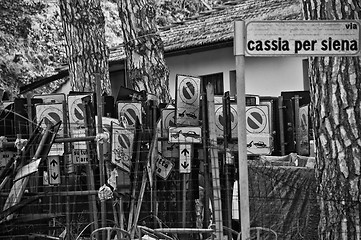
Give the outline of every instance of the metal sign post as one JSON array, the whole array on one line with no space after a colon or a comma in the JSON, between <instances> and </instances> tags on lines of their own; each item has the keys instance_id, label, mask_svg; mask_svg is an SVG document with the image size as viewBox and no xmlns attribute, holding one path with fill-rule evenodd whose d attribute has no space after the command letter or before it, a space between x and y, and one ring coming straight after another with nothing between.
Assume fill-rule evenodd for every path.
<instances>
[{"instance_id":1,"label":"metal sign post","mask_svg":"<svg viewBox=\"0 0 361 240\"><path fill-rule=\"evenodd\" d=\"M236 21L234 27L234 31L235 35L234 40L234 52L236 63L236 71L237 93L237 101L238 123L238 149L239 155L238 159L239 175L239 181L240 217L242 237L241 239L245 240L250 238L250 227L249 204L248 175L247 152L246 125L246 117L245 119L246 111L245 112L246 107L245 84L245 51L244 47L245 35L245 23L242 21Z\"/></svg>"}]
</instances>

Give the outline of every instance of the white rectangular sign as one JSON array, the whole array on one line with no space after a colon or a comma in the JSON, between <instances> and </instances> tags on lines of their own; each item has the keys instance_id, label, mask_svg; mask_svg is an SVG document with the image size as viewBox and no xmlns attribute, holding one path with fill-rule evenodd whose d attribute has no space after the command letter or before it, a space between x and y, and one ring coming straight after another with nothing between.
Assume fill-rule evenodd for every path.
<instances>
[{"instance_id":1,"label":"white rectangular sign","mask_svg":"<svg viewBox=\"0 0 361 240\"><path fill-rule=\"evenodd\" d=\"M111 158L111 162L124 170L128 172L130 172L131 162L133 151L134 140L135 134L135 129L133 128L127 129L113 122L111 124L112 131L111 138L111 154L112 152Z\"/></svg>"},{"instance_id":2,"label":"white rectangular sign","mask_svg":"<svg viewBox=\"0 0 361 240\"><path fill-rule=\"evenodd\" d=\"M81 141L79 142L74 142L73 145L73 151L72 149L73 157L73 164L87 164L89 161L89 157L87 149L87 144L85 141ZM86 135L86 129L84 128L78 128L80 129L73 128L72 137L85 137Z\"/></svg>"},{"instance_id":3,"label":"white rectangular sign","mask_svg":"<svg viewBox=\"0 0 361 240\"><path fill-rule=\"evenodd\" d=\"M48 156L48 175L49 183L53 185L61 184L60 183L60 178L61 180L60 173L60 163L59 156Z\"/></svg>"},{"instance_id":4,"label":"white rectangular sign","mask_svg":"<svg viewBox=\"0 0 361 240\"><path fill-rule=\"evenodd\" d=\"M176 125L181 126L200 126L199 118L200 100L200 96L201 92L200 87L201 79L198 77L189 76L181 75L176 75L176 87L177 85L176 94L176 114L175 118L176 122Z\"/></svg>"},{"instance_id":5,"label":"white rectangular sign","mask_svg":"<svg viewBox=\"0 0 361 240\"><path fill-rule=\"evenodd\" d=\"M245 51L247 56L278 56L276 55L325 56L335 55L344 56L354 56L360 53L360 22L352 20L343 21L339 20L337 21L251 21L246 24L246 42Z\"/></svg>"},{"instance_id":6,"label":"white rectangular sign","mask_svg":"<svg viewBox=\"0 0 361 240\"><path fill-rule=\"evenodd\" d=\"M182 173L190 173L191 171L191 167L192 149L192 145L190 144L180 144L179 149L179 172Z\"/></svg>"},{"instance_id":7,"label":"white rectangular sign","mask_svg":"<svg viewBox=\"0 0 361 240\"><path fill-rule=\"evenodd\" d=\"M169 130L169 142L172 143L201 143L202 140L201 135L201 131L202 133L201 127L170 127Z\"/></svg>"}]
</instances>

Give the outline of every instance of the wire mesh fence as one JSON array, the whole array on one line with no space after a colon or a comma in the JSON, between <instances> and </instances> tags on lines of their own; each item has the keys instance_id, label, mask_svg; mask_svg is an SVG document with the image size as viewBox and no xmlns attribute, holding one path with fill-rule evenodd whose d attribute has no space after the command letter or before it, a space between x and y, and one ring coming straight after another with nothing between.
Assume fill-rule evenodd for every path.
<instances>
[{"instance_id":1,"label":"wire mesh fence","mask_svg":"<svg viewBox=\"0 0 361 240\"><path fill-rule=\"evenodd\" d=\"M218 136L211 138L209 128L204 125L207 117L199 118L200 126L177 126L174 122L174 107L162 108L150 104L130 105L134 113L140 108L144 116L115 114L101 119L102 125L94 113L94 102L82 100L83 108L64 106L37 105L32 114L16 111L11 107L2 113L1 135L7 138L2 141L1 180L0 205L2 209L0 221L0 238L5 239L51 238L86 239L110 234L112 238L128 237L132 239L148 236L157 239L203 239L216 237L218 231L236 240L240 232L239 199L242 193L238 193L238 150L236 138L226 140ZM314 176L312 170L301 167L291 167L293 161L270 161L254 155L249 161L249 189L251 221L251 236L260 239L316 239L319 219ZM59 119L53 114L64 109L71 109L63 111ZM83 120L82 124L72 121L71 117ZM47 116L39 117L40 110L47 112ZM84 115L80 116L76 114L79 108Z\"/></svg>"}]
</instances>

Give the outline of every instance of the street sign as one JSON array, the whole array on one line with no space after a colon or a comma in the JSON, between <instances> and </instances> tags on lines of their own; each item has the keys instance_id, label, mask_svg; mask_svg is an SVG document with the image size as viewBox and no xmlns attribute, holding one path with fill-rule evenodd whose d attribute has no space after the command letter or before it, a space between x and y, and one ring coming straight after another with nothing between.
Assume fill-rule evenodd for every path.
<instances>
[{"instance_id":1,"label":"street sign","mask_svg":"<svg viewBox=\"0 0 361 240\"><path fill-rule=\"evenodd\" d=\"M310 148L309 141L309 124L308 120L309 120L308 114L309 110L309 106L308 105L301 107L299 109L299 129L297 142L298 140L300 144L299 154L302 155L309 155Z\"/></svg>"},{"instance_id":2,"label":"street sign","mask_svg":"<svg viewBox=\"0 0 361 240\"><path fill-rule=\"evenodd\" d=\"M223 112L223 105L221 104L216 104L215 107L216 117L215 121L216 125L216 133L217 137L223 137L224 133L223 134L226 119L224 119ZM231 105L230 109L231 117L230 115L231 125L231 129L232 137L236 137L237 135L237 128L238 122L237 118L238 118L237 114L236 105L232 104Z\"/></svg>"},{"instance_id":3,"label":"street sign","mask_svg":"<svg viewBox=\"0 0 361 240\"><path fill-rule=\"evenodd\" d=\"M21 198L26 187L28 182L28 178L27 177L23 177L17 181L15 181L12 187L3 207L3 211L10 208L10 207L14 206L20 202ZM13 214L7 216L6 219L9 220L13 218Z\"/></svg>"},{"instance_id":4,"label":"street sign","mask_svg":"<svg viewBox=\"0 0 361 240\"><path fill-rule=\"evenodd\" d=\"M130 130L124 128L117 124L113 122L112 121L112 126L111 143L112 147L111 148L112 155L111 158L111 162L124 170L128 172L130 172L131 160L132 158L134 141L135 129Z\"/></svg>"},{"instance_id":5,"label":"street sign","mask_svg":"<svg viewBox=\"0 0 361 240\"><path fill-rule=\"evenodd\" d=\"M247 106L246 109L246 129L248 133L270 133L269 125L268 106L263 105L259 105L257 106Z\"/></svg>"},{"instance_id":6,"label":"street sign","mask_svg":"<svg viewBox=\"0 0 361 240\"><path fill-rule=\"evenodd\" d=\"M63 103L65 100L65 94L60 93L58 94L45 94L35 95L31 98L39 99L42 99L43 101L43 103Z\"/></svg>"},{"instance_id":7,"label":"street sign","mask_svg":"<svg viewBox=\"0 0 361 240\"><path fill-rule=\"evenodd\" d=\"M73 164L86 164L89 162L89 158L87 148L87 143L84 141L80 141L76 142L73 142L73 148L72 152L73 156ZM85 137L86 135L86 129L84 128L73 128L72 133L72 137L76 138L79 137Z\"/></svg>"},{"instance_id":8,"label":"street sign","mask_svg":"<svg viewBox=\"0 0 361 240\"><path fill-rule=\"evenodd\" d=\"M179 152L179 144L175 143L169 143L165 141L163 141L161 142L162 148L162 153L163 157L168 158L178 158Z\"/></svg>"},{"instance_id":9,"label":"street sign","mask_svg":"<svg viewBox=\"0 0 361 240\"><path fill-rule=\"evenodd\" d=\"M165 108L167 109L163 109L161 115L162 113L162 135L163 137L167 137L169 133L168 127L176 127L175 114L175 109L173 108Z\"/></svg>"},{"instance_id":10,"label":"street sign","mask_svg":"<svg viewBox=\"0 0 361 240\"><path fill-rule=\"evenodd\" d=\"M180 144L179 149L179 169L180 173L190 173L191 171L191 167L192 149L192 145L190 144Z\"/></svg>"},{"instance_id":11,"label":"street sign","mask_svg":"<svg viewBox=\"0 0 361 240\"><path fill-rule=\"evenodd\" d=\"M257 134L248 133L247 136L247 154L250 155L270 155L273 147L272 144L272 139L271 135L267 133Z\"/></svg>"},{"instance_id":12,"label":"street sign","mask_svg":"<svg viewBox=\"0 0 361 240\"><path fill-rule=\"evenodd\" d=\"M77 95L68 95L68 108L70 129L72 130L73 128L81 126L82 128L85 124L84 120L85 114L85 109L84 105L82 101L82 97L83 98L90 95L88 94L81 94Z\"/></svg>"},{"instance_id":13,"label":"street sign","mask_svg":"<svg viewBox=\"0 0 361 240\"><path fill-rule=\"evenodd\" d=\"M165 180L167 179L174 167L174 163L170 160L167 159L163 157L159 154L158 153L158 158L156 162L156 172L157 176L158 176Z\"/></svg>"},{"instance_id":14,"label":"street sign","mask_svg":"<svg viewBox=\"0 0 361 240\"><path fill-rule=\"evenodd\" d=\"M355 20L319 21L251 21L246 24L246 42L245 50L246 56L283 56L287 55L310 56L324 56L328 55L337 56L354 56L360 54L360 23Z\"/></svg>"},{"instance_id":15,"label":"street sign","mask_svg":"<svg viewBox=\"0 0 361 240\"><path fill-rule=\"evenodd\" d=\"M60 178L61 180L60 173L60 165L59 156L49 156L47 157L48 163L48 176L49 184L52 185L56 185L60 184Z\"/></svg>"},{"instance_id":16,"label":"street sign","mask_svg":"<svg viewBox=\"0 0 361 240\"><path fill-rule=\"evenodd\" d=\"M172 143L200 143L202 142L201 133L202 132L201 127L170 127L169 130L169 142Z\"/></svg>"},{"instance_id":17,"label":"street sign","mask_svg":"<svg viewBox=\"0 0 361 240\"><path fill-rule=\"evenodd\" d=\"M176 75L176 84L177 88L176 93L176 126L199 126L200 124L199 120L200 98L200 82L201 82L200 78L196 77L180 75Z\"/></svg>"},{"instance_id":18,"label":"street sign","mask_svg":"<svg viewBox=\"0 0 361 240\"><path fill-rule=\"evenodd\" d=\"M46 130L46 126L50 124L54 125L59 122L62 122L57 135L62 137L64 136L63 125L64 116L63 115L63 103L49 103L45 104L38 104L35 106L36 112L36 117L38 124L43 119L41 127ZM63 155L64 153L64 144L62 143L53 143L50 150L49 154L52 155Z\"/></svg>"},{"instance_id":19,"label":"street sign","mask_svg":"<svg viewBox=\"0 0 361 240\"><path fill-rule=\"evenodd\" d=\"M120 121L122 115L123 116L126 118L128 126L131 127L135 127L136 121L138 117L140 123L142 123L142 107L141 103L129 102L118 102L118 118Z\"/></svg>"},{"instance_id":20,"label":"street sign","mask_svg":"<svg viewBox=\"0 0 361 240\"><path fill-rule=\"evenodd\" d=\"M34 160L28 164L22 167L17 173L14 179L14 183L15 182L29 175L38 171L38 167L40 163L41 159L42 158L38 158L40 159Z\"/></svg>"},{"instance_id":21,"label":"street sign","mask_svg":"<svg viewBox=\"0 0 361 240\"><path fill-rule=\"evenodd\" d=\"M6 165L12 157L16 157L17 153L13 151L0 151L0 169L6 166Z\"/></svg>"}]
</instances>

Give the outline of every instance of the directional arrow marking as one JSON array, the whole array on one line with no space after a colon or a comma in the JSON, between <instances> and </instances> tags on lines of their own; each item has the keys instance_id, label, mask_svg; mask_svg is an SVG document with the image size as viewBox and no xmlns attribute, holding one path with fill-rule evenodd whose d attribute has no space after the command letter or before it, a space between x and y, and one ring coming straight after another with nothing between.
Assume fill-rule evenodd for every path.
<instances>
[{"instance_id":1,"label":"directional arrow marking","mask_svg":"<svg viewBox=\"0 0 361 240\"><path fill-rule=\"evenodd\" d=\"M187 148L186 148L182 150L181 153L182 154L185 156L189 155L189 150L188 152Z\"/></svg>"},{"instance_id":2,"label":"directional arrow marking","mask_svg":"<svg viewBox=\"0 0 361 240\"><path fill-rule=\"evenodd\" d=\"M58 163L54 158L50 163L50 165L53 165L55 167Z\"/></svg>"},{"instance_id":3,"label":"directional arrow marking","mask_svg":"<svg viewBox=\"0 0 361 240\"><path fill-rule=\"evenodd\" d=\"M189 165L189 162L188 164L186 161L180 165L185 169L187 169Z\"/></svg>"},{"instance_id":4,"label":"directional arrow marking","mask_svg":"<svg viewBox=\"0 0 361 240\"><path fill-rule=\"evenodd\" d=\"M59 175L54 172L51 174L51 176L55 181L57 179Z\"/></svg>"}]
</instances>

